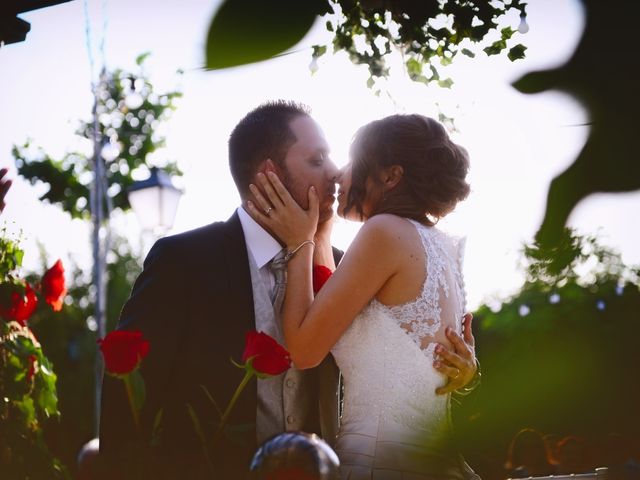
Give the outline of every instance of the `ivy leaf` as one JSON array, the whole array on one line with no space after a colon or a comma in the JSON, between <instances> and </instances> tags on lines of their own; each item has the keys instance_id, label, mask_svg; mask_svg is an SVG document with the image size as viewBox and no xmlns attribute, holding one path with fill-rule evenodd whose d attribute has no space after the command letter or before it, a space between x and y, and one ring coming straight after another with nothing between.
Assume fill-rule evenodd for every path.
<instances>
[{"instance_id":1,"label":"ivy leaf","mask_svg":"<svg viewBox=\"0 0 640 480\"><path fill-rule=\"evenodd\" d=\"M507 46L505 40L498 40L482 50L487 54L488 56L500 54Z\"/></svg>"},{"instance_id":2,"label":"ivy leaf","mask_svg":"<svg viewBox=\"0 0 640 480\"><path fill-rule=\"evenodd\" d=\"M511 38L515 32L511 27L508 27L501 29L501 32L502 40L507 40Z\"/></svg>"},{"instance_id":3,"label":"ivy leaf","mask_svg":"<svg viewBox=\"0 0 640 480\"><path fill-rule=\"evenodd\" d=\"M285 51L299 42L311 28L321 6L326 9L326 2L321 0L274 0L270 1L258 0L226 0L215 14L209 28L206 47L206 69L221 69L265 60Z\"/></svg>"},{"instance_id":4,"label":"ivy leaf","mask_svg":"<svg viewBox=\"0 0 640 480\"><path fill-rule=\"evenodd\" d=\"M524 58L527 47L521 44L518 44L510 49L508 53L508 57L511 61L515 61L515 60Z\"/></svg>"}]
</instances>

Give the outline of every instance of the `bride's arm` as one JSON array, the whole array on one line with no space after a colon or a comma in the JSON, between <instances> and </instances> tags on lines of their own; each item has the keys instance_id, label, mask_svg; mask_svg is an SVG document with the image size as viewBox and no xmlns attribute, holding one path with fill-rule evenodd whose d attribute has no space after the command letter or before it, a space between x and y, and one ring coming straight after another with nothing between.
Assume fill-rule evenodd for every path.
<instances>
[{"instance_id":1,"label":"bride's arm","mask_svg":"<svg viewBox=\"0 0 640 480\"><path fill-rule=\"evenodd\" d=\"M391 276L396 274L400 252L397 235L386 216L382 215L368 220L363 226L344 256L335 272L325 284L314 300L312 284L313 249L305 243L289 260L286 296L283 307L283 326L286 345L297 368L311 368L320 363L356 316L375 295ZM268 181L264 175L257 175L268 201L255 186L251 189L258 205L247 203L247 210L256 220L265 225L283 241L290 253L315 235L318 215L318 200L315 191L309 191L309 208L306 212L295 202L275 175L270 172Z\"/></svg>"},{"instance_id":2,"label":"bride's arm","mask_svg":"<svg viewBox=\"0 0 640 480\"><path fill-rule=\"evenodd\" d=\"M373 298L391 276L395 274L398 263L396 256L397 242L393 235L386 218L378 216L367 221L360 230L335 271L313 300L311 269L312 255L311 249L306 249L302 255L297 254L289 261L288 270L287 292L283 308L283 324L285 341L293 362L297 368L311 368L320 363L358 314Z\"/></svg>"}]
</instances>

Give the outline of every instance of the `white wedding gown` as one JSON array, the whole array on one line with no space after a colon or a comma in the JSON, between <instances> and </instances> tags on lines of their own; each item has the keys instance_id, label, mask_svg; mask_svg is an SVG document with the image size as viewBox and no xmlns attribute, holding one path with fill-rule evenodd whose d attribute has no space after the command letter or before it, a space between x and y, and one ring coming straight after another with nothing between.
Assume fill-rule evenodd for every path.
<instances>
[{"instance_id":1,"label":"white wedding gown","mask_svg":"<svg viewBox=\"0 0 640 480\"><path fill-rule=\"evenodd\" d=\"M435 341L444 338L444 328L450 326L460 333L465 304L463 279L461 270L463 242L436 229L411 221L415 225L424 246L426 276L421 293L415 300L396 306L386 306L374 299L362 310L331 351L344 378L344 404L335 450L341 462L341 479L346 480L404 480L477 478L451 444L450 395L436 395L435 390L446 383L446 378L433 368Z\"/></svg>"}]
</instances>

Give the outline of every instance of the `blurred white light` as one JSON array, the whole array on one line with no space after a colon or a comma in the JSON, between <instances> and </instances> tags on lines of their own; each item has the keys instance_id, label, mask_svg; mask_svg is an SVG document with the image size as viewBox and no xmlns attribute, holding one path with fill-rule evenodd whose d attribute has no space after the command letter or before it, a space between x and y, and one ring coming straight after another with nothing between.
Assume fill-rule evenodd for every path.
<instances>
[{"instance_id":1,"label":"blurred white light","mask_svg":"<svg viewBox=\"0 0 640 480\"><path fill-rule=\"evenodd\" d=\"M137 109L143 104L144 100L141 94L134 91L126 95L125 100L125 105L131 110Z\"/></svg>"},{"instance_id":2,"label":"blurred white light","mask_svg":"<svg viewBox=\"0 0 640 480\"><path fill-rule=\"evenodd\" d=\"M97 331L98 327L96 320L92 316L87 318L86 323L87 327L89 330L94 332Z\"/></svg>"},{"instance_id":3,"label":"blurred white light","mask_svg":"<svg viewBox=\"0 0 640 480\"><path fill-rule=\"evenodd\" d=\"M529 30L529 26L526 21L526 15L521 15L520 18L520 23L518 27L518 31L522 34L526 34Z\"/></svg>"},{"instance_id":4,"label":"blurred white light","mask_svg":"<svg viewBox=\"0 0 640 480\"><path fill-rule=\"evenodd\" d=\"M316 58L313 58L309 65L309 69L312 74L317 72L319 68L318 63Z\"/></svg>"},{"instance_id":5,"label":"blurred white light","mask_svg":"<svg viewBox=\"0 0 640 480\"><path fill-rule=\"evenodd\" d=\"M119 157L120 151L120 147L118 143L109 141L102 147L101 154L105 161L110 162L114 160Z\"/></svg>"}]
</instances>

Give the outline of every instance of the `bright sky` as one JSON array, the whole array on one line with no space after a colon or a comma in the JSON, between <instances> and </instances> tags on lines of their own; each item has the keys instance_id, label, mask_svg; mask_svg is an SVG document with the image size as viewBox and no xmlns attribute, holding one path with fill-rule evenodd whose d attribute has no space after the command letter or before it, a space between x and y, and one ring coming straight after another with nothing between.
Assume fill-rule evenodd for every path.
<instances>
[{"instance_id":1,"label":"bright sky","mask_svg":"<svg viewBox=\"0 0 640 480\"><path fill-rule=\"evenodd\" d=\"M465 273L469 308L474 309L483 301L515 292L523 280L516 265L522 242L530 240L540 224L549 181L571 163L587 138L586 113L576 101L558 93L521 96L509 83L527 71L552 67L567 60L580 39L584 18L578 0L532 0L527 9L530 31L520 39L528 46L527 59L512 64L505 58L488 58L481 52L474 61L462 56L449 71L456 83L451 91L411 83L398 68L387 86L390 96L375 97L366 87L366 69L354 67L344 55L325 54L315 75L310 75L311 45L330 41L321 21L291 54L274 60L221 72L201 71L207 27L218 1L159 2L150 0L87 0L94 66L92 70L86 45L84 1L75 1L22 15L32 26L26 42L0 47L0 166L9 166L14 183L3 218L11 231L24 231L27 269L39 265L37 242L43 243L51 261L71 256L89 269L91 264L89 226L36 199L44 190L17 179L10 153L11 145L30 138L56 157L77 146L74 134L77 119L90 117L92 101L90 85L104 59L108 68L135 68L134 58L144 51L152 52L147 69L159 93L179 85L184 95L166 129L168 146L155 159L176 159L185 173L179 184L185 189L171 234L229 217L240 201L227 168L226 142L231 129L246 112L265 100L282 98L308 103L332 146L334 162L344 166L351 137L361 124L400 111L437 116L436 102L457 120L456 140L470 151L472 195L441 223L442 228L467 238ZM570 224L585 233L601 232L603 242L620 250L626 263L640 263L640 225L629 220L640 204L640 193L591 196L571 215ZM360 225L337 221L334 229L336 246L346 249ZM137 245L141 235L133 214L115 218L113 223ZM179 67L187 72L180 78L173 74ZM518 16L508 20L513 28L518 27ZM98 47L104 37L104 57Z\"/></svg>"}]
</instances>

